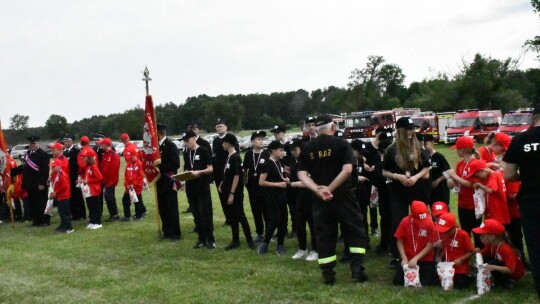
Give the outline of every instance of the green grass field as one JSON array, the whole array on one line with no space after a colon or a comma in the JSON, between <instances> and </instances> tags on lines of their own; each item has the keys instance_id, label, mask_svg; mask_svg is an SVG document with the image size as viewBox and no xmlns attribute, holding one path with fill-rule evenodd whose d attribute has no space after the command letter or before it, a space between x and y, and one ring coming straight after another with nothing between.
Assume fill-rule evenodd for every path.
<instances>
[{"instance_id":1,"label":"green grass field","mask_svg":"<svg viewBox=\"0 0 540 304\"><path fill-rule=\"evenodd\" d=\"M391 285L392 270L388 268L389 257L368 253L365 262L369 282L362 284L351 283L348 265L337 265L337 284L332 287L323 286L317 262L295 261L290 258L298 248L296 239L286 239L287 257L279 257L274 253L275 243L271 243L269 253L265 256L259 256L253 251L248 249L243 239L241 249L227 252L223 249L231 240L230 228L222 226L224 218L213 186L215 232L218 248L212 251L204 249L195 250L191 248L197 239L195 233L190 233L194 226L191 214L181 214L182 241L176 242L157 240L156 215L152 190L144 192L144 199L150 213L141 222L128 222L104 223L103 230L85 230L86 222L74 222L75 232L69 235L59 235L53 231L60 218L55 214L50 228L31 228L28 223L17 223L14 228L4 222L0 227L0 303L233 303L463 303L477 292L472 286L470 290L443 292L441 288L408 289ZM527 273L513 291L497 291L469 301L476 303L531 303L537 301L530 273ZM456 162L455 152L439 144L438 149L447 156L453 167ZM185 193L179 191L180 212L187 208ZM253 230L254 228L246 195L245 206ZM120 199L123 191L122 187L117 187L118 206L121 211ZM455 210L456 199L453 195L452 206ZM109 217L105 206L103 219ZM376 245L379 239L372 239L372 245ZM343 248L339 243L338 252Z\"/></svg>"}]
</instances>

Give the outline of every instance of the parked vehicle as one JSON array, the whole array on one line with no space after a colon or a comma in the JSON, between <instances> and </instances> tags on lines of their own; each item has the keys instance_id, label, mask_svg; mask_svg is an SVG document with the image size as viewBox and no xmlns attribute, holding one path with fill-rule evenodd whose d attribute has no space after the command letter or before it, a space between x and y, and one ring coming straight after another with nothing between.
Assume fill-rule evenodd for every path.
<instances>
[{"instance_id":1,"label":"parked vehicle","mask_svg":"<svg viewBox=\"0 0 540 304\"><path fill-rule=\"evenodd\" d=\"M502 120L502 115L500 110L489 110L468 109L464 110L459 110L450 123L445 133L444 140L445 143L454 143L458 137L467 136L472 138L478 142L482 141L490 132L496 132Z\"/></svg>"},{"instance_id":2,"label":"parked vehicle","mask_svg":"<svg viewBox=\"0 0 540 304\"><path fill-rule=\"evenodd\" d=\"M123 150L124 152L125 147L124 143L120 143L116 144L114 148L115 150L118 154L118 155L122 156L123 154Z\"/></svg>"},{"instance_id":3,"label":"parked vehicle","mask_svg":"<svg viewBox=\"0 0 540 304\"><path fill-rule=\"evenodd\" d=\"M178 138L172 138L171 140L176 146L179 152L182 153L184 151L184 147L185 145L183 141Z\"/></svg>"},{"instance_id":4,"label":"parked vehicle","mask_svg":"<svg viewBox=\"0 0 540 304\"><path fill-rule=\"evenodd\" d=\"M368 140L373 137L376 129L380 127L395 128L396 117L394 111L364 111L362 112L354 112L345 116L345 121L344 136L348 141L352 141L354 139Z\"/></svg>"},{"instance_id":5,"label":"parked vehicle","mask_svg":"<svg viewBox=\"0 0 540 304\"><path fill-rule=\"evenodd\" d=\"M12 147L10 154L11 157L15 159L21 159L26 155L29 145L27 144L20 144Z\"/></svg>"},{"instance_id":6,"label":"parked vehicle","mask_svg":"<svg viewBox=\"0 0 540 304\"><path fill-rule=\"evenodd\" d=\"M442 134L444 134L446 129L449 125L452 118L455 116L456 112L443 112L439 113L429 112L419 112L411 117L414 123L415 127L415 131L422 134L430 134L434 136L435 142L442 142L443 138Z\"/></svg>"},{"instance_id":7,"label":"parked vehicle","mask_svg":"<svg viewBox=\"0 0 540 304\"><path fill-rule=\"evenodd\" d=\"M399 118L404 117L411 117L416 115L419 113L421 113L421 109L419 108L395 108L392 110L395 116L395 118L396 122Z\"/></svg>"},{"instance_id":8,"label":"parked vehicle","mask_svg":"<svg viewBox=\"0 0 540 304\"><path fill-rule=\"evenodd\" d=\"M241 139L239 137L239 145L240 151L244 151L249 149L251 146L251 136L247 136Z\"/></svg>"},{"instance_id":9,"label":"parked vehicle","mask_svg":"<svg viewBox=\"0 0 540 304\"><path fill-rule=\"evenodd\" d=\"M519 108L519 109L511 111L505 114L500 126L497 131L505 133L511 136L514 136L529 129L533 125L532 116L533 108Z\"/></svg>"}]
</instances>

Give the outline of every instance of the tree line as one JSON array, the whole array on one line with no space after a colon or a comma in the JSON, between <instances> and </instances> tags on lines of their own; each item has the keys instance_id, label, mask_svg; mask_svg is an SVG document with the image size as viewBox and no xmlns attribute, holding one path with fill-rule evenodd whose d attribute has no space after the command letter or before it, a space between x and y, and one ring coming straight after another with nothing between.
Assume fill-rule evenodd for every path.
<instances>
[{"instance_id":1,"label":"tree line","mask_svg":"<svg viewBox=\"0 0 540 304\"><path fill-rule=\"evenodd\" d=\"M187 98L183 103L171 102L155 106L157 121L168 125L170 134L178 134L185 130L185 124L195 119L205 131L212 132L215 120L219 117L226 118L229 122L229 129L237 130L267 129L276 124L283 124L292 127L298 127L306 115L325 113L339 114L367 110L380 110L401 107L418 107L424 110L441 111L453 111L469 108L510 110L515 108L532 106L540 101L540 69L535 68L525 70L519 69L518 60L510 58L502 60L478 54L470 61L464 61L456 74L439 73L430 78L405 85L405 74L399 65L387 62L383 56L369 56L363 68L354 69L349 76L347 87L330 86L309 92L302 89L286 92L277 92L269 94L235 94L214 96L202 95ZM24 142L27 134L35 134L52 140L60 138L67 133L77 136L93 134L99 132L116 139L122 133L129 133L133 139L141 139L144 109L137 106L122 113L106 115L97 115L69 123L65 117L55 114L51 115L43 127L28 128L28 116L17 114L10 119L9 129L4 131L9 143Z\"/></svg>"}]
</instances>

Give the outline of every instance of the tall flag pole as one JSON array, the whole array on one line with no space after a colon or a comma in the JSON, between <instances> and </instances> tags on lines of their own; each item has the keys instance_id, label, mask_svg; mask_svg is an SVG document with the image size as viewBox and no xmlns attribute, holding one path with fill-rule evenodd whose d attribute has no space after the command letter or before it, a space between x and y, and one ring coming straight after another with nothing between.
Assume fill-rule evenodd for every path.
<instances>
[{"instance_id":1,"label":"tall flag pole","mask_svg":"<svg viewBox=\"0 0 540 304\"><path fill-rule=\"evenodd\" d=\"M142 80L146 83L146 87L145 115L143 133L143 146L142 150L143 154L143 170L150 185L153 185L160 176L160 172L157 167L161 162L157 131L157 127L152 97L149 93L149 81L153 80L149 76L149 71L146 66L143 73L144 77ZM156 210L156 214L158 238L161 238L160 215L159 207L157 197L157 190L154 185L154 195Z\"/></svg>"},{"instance_id":2,"label":"tall flag pole","mask_svg":"<svg viewBox=\"0 0 540 304\"><path fill-rule=\"evenodd\" d=\"M8 200L8 190L11 183L11 177L10 173L12 164L11 163L11 158L7 150L7 146L0 121L0 184L1 192L5 193L5 199ZM12 225L14 225L13 206L11 201L6 201L6 203L10 209L10 218Z\"/></svg>"}]
</instances>

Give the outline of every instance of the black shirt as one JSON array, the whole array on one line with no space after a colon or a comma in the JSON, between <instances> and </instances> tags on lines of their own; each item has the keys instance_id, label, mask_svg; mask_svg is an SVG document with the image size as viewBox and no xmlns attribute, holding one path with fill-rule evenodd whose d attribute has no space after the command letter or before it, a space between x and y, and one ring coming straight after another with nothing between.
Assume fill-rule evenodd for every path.
<instances>
[{"instance_id":1,"label":"black shirt","mask_svg":"<svg viewBox=\"0 0 540 304\"><path fill-rule=\"evenodd\" d=\"M69 168L70 178L70 182L73 184L72 187L76 186L72 183L77 180L79 168L77 159L80 152L80 150L76 145L72 145L70 148L66 148L63 152L63 155L68 158Z\"/></svg>"},{"instance_id":2,"label":"black shirt","mask_svg":"<svg viewBox=\"0 0 540 304\"><path fill-rule=\"evenodd\" d=\"M307 171L313 180L318 185L323 185L328 186L339 174L345 164L354 164L355 161L352 149L348 143L348 142L343 139L327 135L321 135L307 144L301 154L300 159L300 171ZM350 179L349 181L340 186L350 186Z\"/></svg>"},{"instance_id":3,"label":"black shirt","mask_svg":"<svg viewBox=\"0 0 540 304\"><path fill-rule=\"evenodd\" d=\"M221 192L226 194L231 192L231 189L234 177L239 174L239 179L238 184L235 190L234 195L237 197L243 195L243 177L241 165L241 161L240 154L236 152L225 159L225 167L221 170L224 170L223 179L221 183Z\"/></svg>"},{"instance_id":4,"label":"black shirt","mask_svg":"<svg viewBox=\"0 0 540 304\"><path fill-rule=\"evenodd\" d=\"M210 154L206 148L200 146L193 151L188 149L184 152L183 156L184 162L184 171L193 171L206 170L210 164L212 166L212 162ZM186 194L199 193L209 191L209 183L208 181L209 175L203 175L199 177L191 180L186 181Z\"/></svg>"},{"instance_id":5,"label":"black shirt","mask_svg":"<svg viewBox=\"0 0 540 304\"><path fill-rule=\"evenodd\" d=\"M394 143L388 147L385 153L383 167L384 170L394 173L401 174L406 174L406 172L399 167L397 163L397 147L396 143ZM425 168L429 168L430 166L429 158L425 152L421 151L420 154L420 161L419 168L410 171L410 175L412 176L423 170Z\"/></svg>"},{"instance_id":6,"label":"black shirt","mask_svg":"<svg viewBox=\"0 0 540 304\"><path fill-rule=\"evenodd\" d=\"M27 190L38 190L39 186L47 186L49 175L49 165L50 159L48 154L40 148L39 148L34 151L28 150L26 154L26 162L13 169L10 175L15 176L21 174L23 174L22 189Z\"/></svg>"},{"instance_id":7,"label":"black shirt","mask_svg":"<svg viewBox=\"0 0 540 304\"><path fill-rule=\"evenodd\" d=\"M259 180L261 167L263 167L268 160L270 155L268 151L264 150L259 153L254 153L253 149L249 149L246 153L244 157L243 166L244 172L246 172L248 177L247 186L249 188L254 188L259 187Z\"/></svg>"},{"instance_id":8,"label":"black shirt","mask_svg":"<svg viewBox=\"0 0 540 304\"><path fill-rule=\"evenodd\" d=\"M435 153L431 155L430 164L431 164L430 171L430 176L433 181L434 181L439 178L443 175L442 173L450 169L450 166L445 157L441 153L437 152L435 152Z\"/></svg>"},{"instance_id":9,"label":"black shirt","mask_svg":"<svg viewBox=\"0 0 540 304\"><path fill-rule=\"evenodd\" d=\"M223 141L223 136L219 136L214 139L212 143L213 167L213 177L218 186L223 179L224 166L228 156L228 152L224 150L222 145ZM236 151L240 151L238 144L234 146Z\"/></svg>"},{"instance_id":10,"label":"black shirt","mask_svg":"<svg viewBox=\"0 0 540 304\"><path fill-rule=\"evenodd\" d=\"M284 182L284 176L283 167L280 161L275 161L269 158L265 163L265 164L261 166L260 173L263 174L267 174L265 181L275 183ZM287 191L283 188L273 187L267 187L266 190L272 193L281 192Z\"/></svg>"},{"instance_id":11,"label":"black shirt","mask_svg":"<svg viewBox=\"0 0 540 304\"><path fill-rule=\"evenodd\" d=\"M540 127L534 127L514 137L508 149L503 158L503 161L513 164L516 164L520 173L521 185L518 195L519 198L536 199L540 198Z\"/></svg>"}]
</instances>

